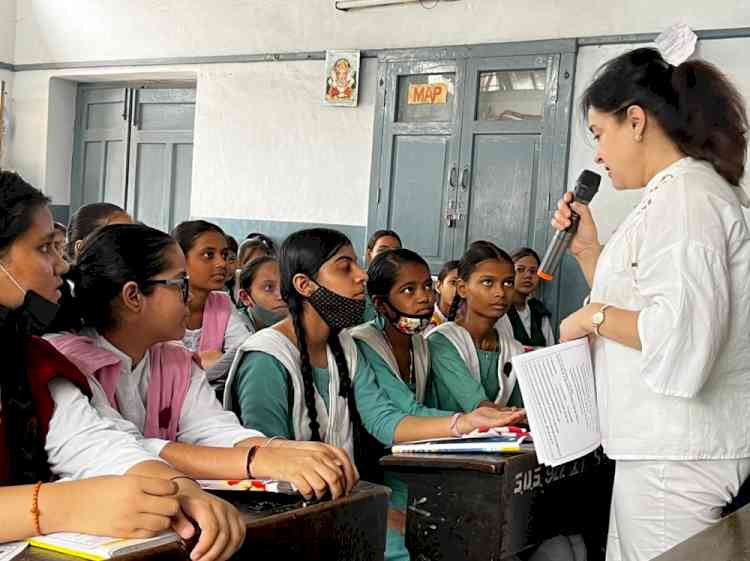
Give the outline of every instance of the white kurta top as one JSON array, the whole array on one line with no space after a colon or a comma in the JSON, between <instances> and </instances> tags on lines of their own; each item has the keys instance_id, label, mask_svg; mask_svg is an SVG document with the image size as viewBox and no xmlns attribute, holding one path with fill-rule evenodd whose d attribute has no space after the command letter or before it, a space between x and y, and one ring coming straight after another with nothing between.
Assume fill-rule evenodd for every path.
<instances>
[{"instance_id":1,"label":"white kurta top","mask_svg":"<svg viewBox=\"0 0 750 561\"><path fill-rule=\"evenodd\" d=\"M604 337L595 338L593 352L603 443L606 454L615 459L721 459L750 457L750 234L736 193L707 163L685 158L657 174L647 185L642 199L607 243L599 259L593 281L591 301L640 312L638 328L643 350L636 351Z\"/></svg>"}]
</instances>

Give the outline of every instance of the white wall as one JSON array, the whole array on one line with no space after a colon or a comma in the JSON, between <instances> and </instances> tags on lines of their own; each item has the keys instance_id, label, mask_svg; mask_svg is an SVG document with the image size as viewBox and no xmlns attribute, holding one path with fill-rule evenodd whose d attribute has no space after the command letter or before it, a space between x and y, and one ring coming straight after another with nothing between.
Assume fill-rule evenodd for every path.
<instances>
[{"instance_id":1,"label":"white wall","mask_svg":"<svg viewBox=\"0 0 750 561\"><path fill-rule=\"evenodd\" d=\"M750 69L744 57L737 54L750 52L750 38L708 40L699 42L697 55L715 64L732 80L746 100L750 100ZM605 242L628 213L640 201L641 191L615 191L607 175L603 173L602 182L599 192L591 204L593 214L597 223L601 241ZM599 66L605 62L624 52L644 45L616 45L585 47L579 50L575 88L575 99L578 100ZM573 113L568 183L570 187L582 169L587 168L600 171L594 162L594 145L576 106Z\"/></svg>"},{"instance_id":2,"label":"white wall","mask_svg":"<svg viewBox=\"0 0 750 561\"><path fill-rule=\"evenodd\" d=\"M8 105L5 112L7 133L3 141L4 145L0 154L0 168L6 168L10 163L10 144L12 140L13 127L12 116L10 109L10 105L12 104L12 88L14 80L14 73L6 70L0 70L0 81L4 81L6 89L6 96L5 100Z\"/></svg>"},{"instance_id":3,"label":"white wall","mask_svg":"<svg viewBox=\"0 0 750 561\"><path fill-rule=\"evenodd\" d=\"M16 72L12 106L15 125L9 163L53 197L55 204L69 203L69 173L72 145L65 125L70 122L71 88L60 90L67 94L61 101L49 100L56 78L74 80L162 78L173 72L193 75L198 81L191 214L201 216L366 225L375 89L375 61L363 61L360 104L357 109L321 107L322 65L321 61L96 69ZM532 10L526 1L470 0L439 4L431 11L415 5L337 13L332 0L104 0L18 0L15 64L27 63L234 54L261 52L441 45L657 31L679 20L701 29L750 26L750 2L743 0L690 1L688 10L684 0L634 0L605 7L592 0L536 0ZM581 51L578 83L602 60L622 47L586 48ZM589 158L579 133L575 133L570 174L576 173ZM600 195L597 202L609 217L625 207L623 200Z\"/></svg>"},{"instance_id":4,"label":"white wall","mask_svg":"<svg viewBox=\"0 0 750 561\"><path fill-rule=\"evenodd\" d=\"M750 26L750 4L745 0L632 0L604 3L591 0L460 0L456 2L441 2L431 11L415 4L345 12L335 11L334 0L19 0L15 63L119 59L201 55L240 54L262 52L320 50L333 47L358 49L494 42L658 31L678 20L702 29Z\"/></svg>"},{"instance_id":5,"label":"white wall","mask_svg":"<svg viewBox=\"0 0 750 561\"><path fill-rule=\"evenodd\" d=\"M14 60L14 54L16 34L16 16L17 0L0 0L0 62L12 64Z\"/></svg>"}]
</instances>

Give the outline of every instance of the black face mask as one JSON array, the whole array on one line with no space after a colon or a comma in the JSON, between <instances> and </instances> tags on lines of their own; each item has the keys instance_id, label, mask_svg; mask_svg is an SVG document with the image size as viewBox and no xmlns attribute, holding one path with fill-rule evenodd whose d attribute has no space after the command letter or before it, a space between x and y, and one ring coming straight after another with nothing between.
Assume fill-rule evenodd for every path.
<instances>
[{"instance_id":1,"label":"black face mask","mask_svg":"<svg viewBox=\"0 0 750 561\"><path fill-rule=\"evenodd\" d=\"M33 335L40 335L44 334L46 329L52 324L59 310L59 305L44 298L34 291L23 288L9 271L0 263L0 269L20 291L24 293L24 301L19 307L12 311L11 316L17 330L22 333Z\"/></svg>"},{"instance_id":2,"label":"black face mask","mask_svg":"<svg viewBox=\"0 0 750 561\"><path fill-rule=\"evenodd\" d=\"M17 322L17 327L24 332L31 335L41 335L45 333L47 328L52 324L59 310L59 305L44 298L32 290L27 290L24 300L21 306L14 311L14 315Z\"/></svg>"},{"instance_id":3,"label":"black face mask","mask_svg":"<svg viewBox=\"0 0 750 561\"><path fill-rule=\"evenodd\" d=\"M319 288L308 298L312 306L329 327L337 329L347 329L360 324L363 322L366 303L364 299L360 300L351 299L340 295L320 285Z\"/></svg>"}]
</instances>

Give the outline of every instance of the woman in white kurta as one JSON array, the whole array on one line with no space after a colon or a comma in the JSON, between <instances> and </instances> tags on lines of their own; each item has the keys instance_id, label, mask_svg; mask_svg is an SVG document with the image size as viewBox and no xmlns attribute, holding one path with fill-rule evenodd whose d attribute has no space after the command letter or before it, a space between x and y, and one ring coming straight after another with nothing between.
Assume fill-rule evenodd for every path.
<instances>
[{"instance_id":1,"label":"woman in white kurta","mask_svg":"<svg viewBox=\"0 0 750 561\"><path fill-rule=\"evenodd\" d=\"M746 413L750 395L750 291L750 234L740 205L747 200L738 185L744 173L746 116L739 94L715 68L698 60L671 67L654 49L639 49L621 56L605 65L581 99L597 147L596 162L605 167L616 189L644 189L643 198L602 249L590 211L566 194L552 222L558 230L570 226L571 209L581 216L580 227L571 247L591 287L591 303L564 320L561 326L561 340L591 335L604 451L616 462L607 559L649 560L715 522L750 472L750 418Z\"/></svg>"}]
</instances>

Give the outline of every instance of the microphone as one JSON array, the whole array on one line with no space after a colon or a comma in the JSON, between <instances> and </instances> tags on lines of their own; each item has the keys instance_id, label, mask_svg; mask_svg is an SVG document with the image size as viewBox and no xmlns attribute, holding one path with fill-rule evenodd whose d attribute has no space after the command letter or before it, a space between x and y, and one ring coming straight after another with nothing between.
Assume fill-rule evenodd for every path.
<instances>
[{"instance_id":1,"label":"microphone","mask_svg":"<svg viewBox=\"0 0 750 561\"><path fill-rule=\"evenodd\" d=\"M571 225L564 230L556 232L541 263L537 273L540 278L546 281L550 281L554 279L556 271L563 256L577 231L580 217L577 213L573 212L571 218ZM577 179L574 191L574 201L588 205L598 191L602 176L589 170L584 170Z\"/></svg>"}]
</instances>

